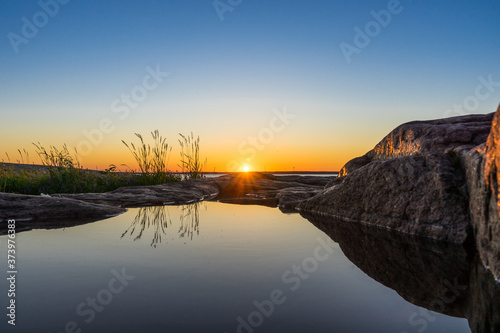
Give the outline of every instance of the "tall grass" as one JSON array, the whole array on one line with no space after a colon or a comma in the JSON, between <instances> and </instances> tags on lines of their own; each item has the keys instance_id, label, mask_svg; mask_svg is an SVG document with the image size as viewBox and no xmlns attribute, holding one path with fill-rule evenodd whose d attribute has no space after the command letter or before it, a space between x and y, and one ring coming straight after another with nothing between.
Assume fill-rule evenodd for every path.
<instances>
[{"instance_id":1,"label":"tall grass","mask_svg":"<svg viewBox=\"0 0 500 333\"><path fill-rule=\"evenodd\" d=\"M16 171L12 165L8 166L0 165L0 192L14 193L29 194L37 194L42 193L38 191L43 183L45 184L48 177L43 172L32 170L23 169Z\"/></svg>"},{"instance_id":2,"label":"tall grass","mask_svg":"<svg viewBox=\"0 0 500 333\"><path fill-rule=\"evenodd\" d=\"M181 147L181 153L180 151L181 158L179 166L182 170L182 173L186 175L188 179L189 178L204 178L203 170L207 160L203 163L201 163L200 158L200 153L199 136L195 139L193 134L191 131L191 135L186 136L180 133L179 134L181 138L178 141Z\"/></svg>"},{"instance_id":3,"label":"tall grass","mask_svg":"<svg viewBox=\"0 0 500 333\"><path fill-rule=\"evenodd\" d=\"M45 168L41 169L36 167L18 166L10 162L10 156L6 153L9 164L0 163L0 192L16 193L37 195L43 193L51 194L56 193L74 193L107 192L125 186L153 185L182 180L179 176L172 174L168 169L168 164L172 148L160 134L158 130L151 132L152 144L146 143L142 135L135 133L139 140L138 144L122 142L131 152L139 167L140 173L134 171L118 172L112 163L106 171L98 171L83 169L78 159L78 153L75 148L73 154L65 143L61 148L53 146L46 148L38 142L33 144L42 164ZM187 178L203 178L203 166L200 162L200 154L199 137L195 139L193 133L189 136L181 135L182 140L178 140L181 146L181 167ZM16 160L18 164L29 163L29 155L27 151L18 149L20 158Z\"/></svg>"},{"instance_id":4,"label":"tall grass","mask_svg":"<svg viewBox=\"0 0 500 333\"><path fill-rule=\"evenodd\" d=\"M139 145L135 146L133 142L129 144L122 140L122 142L129 150L138 164L141 174L140 176L144 184L144 185L159 184L178 180L168 169L168 163L170 156L171 148L166 141L166 138L161 136L158 130L156 130L150 133L154 141L152 145L146 143L142 135L137 133L134 134L139 138Z\"/></svg>"},{"instance_id":5,"label":"tall grass","mask_svg":"<svg viewBox=\"0 0 500 333\"><path fill-rule=\"evenodd\" d=\"M73 157L65 144L61 149L51 145L48 150L39 143L34 144L38 156L40 157L41 163L46 168L26 167L16 168L16 164L0 165L0 192L15 193L37 195L43 193L49 194L58 193L107 192L125 186L139 185L135 174L131 173L122 173L114 172L115 167L112 165L105 171L100 171L84 170L78 161L76 151Z\"/></svg>"},{"instance_id":6,"label":"tall grass","mask_svg":"<svg viewBox=\"0 0 500 333\"><path fill-rule=\"evenodd\" d=\"M71 154L66 144L63 145L61 150L54 146L50 146L48 150L39 143L32 143L35 146L37 155L39 156L42 163L46 168L52 180L60 184L64 187L64 183L68 184L74 181L78 181L80 174L80 165L78 161L76 148L74 158Z\"/></svg>"}]
</instances>

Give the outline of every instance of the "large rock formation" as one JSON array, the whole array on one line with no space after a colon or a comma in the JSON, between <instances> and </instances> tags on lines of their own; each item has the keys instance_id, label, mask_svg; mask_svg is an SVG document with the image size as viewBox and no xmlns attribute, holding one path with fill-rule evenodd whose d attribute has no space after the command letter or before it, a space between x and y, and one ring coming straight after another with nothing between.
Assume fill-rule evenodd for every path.
<instances>
[{"instance_id":1,"label":"large rock formation","mask_svg":"<svg viewBox=\"0 0 500 333\"><path fill-rule=\"evenodd\" d=\"M500 107L495 115L489 136L487 142L464 154L462 153L467 175L468 187L470 195L470 215L476 241L476 245L484 265L490 269L497 279L500 279L500 199L498 185L500 178Z\"/></svg>"},{"instance_id":2,"label":"large rock formation","mask_svg":"<svg viewBox=\"0 0 500 333\"><path fill-rule=\"evenodd\" d=\"M462 157L486 140L490 131L493 114L456 117L440 120L411 122L398 127L390 133L368 153L347 163L342 169L339 177L330 182L322 193L298 205L300 210L332 216L345 220L361 222L407 233L457 243L464 243L471 235L471 228L466 174L463 167L465 161Z\"/></svg>"},{"instance_id":3,"label":"large rock formation","mask_svg":"<svg viewBox=\"0 0 500 333\"><path fill-rule=\"evenodd\" d=\"M413 121L399 126L390 133L376 145L373 149L363 156L349 161L341 170L339 176L344 176L357 169L375 160L385 160L405 156L413 156L418 154L427 155L440 155L452 149L460 147L463 149L469 150L485 142L490 131L493 113L485 115L469 115L429 121Z\"/></svg>"},{"instance_id":4,"label":"large rock formation","mask_svg":"<svg viewBox=\"0 0 500 333\"><path fill-rule=\"evenodd\" d=\"M500 178L500 107L496 114L463 116L439 120L407 123L396 128L368 153L347 163L341 170L339 178L332 180L320 194L299 204L298 208L304 211L336 217L344 220L361 222L407 233L457 243L461 243L474 238L483 264L499 279L500 275L500 196L498 185Z\"/></svg>"},{"instance_id":5,"label":"large rock formation","mask_svg":"<svg viewBox=\"0 0 500 333\"><path fill-rule=\"evenodd\" d=\"M486 206L484 219L474 218L473 223L478 247L484 264L490 268L497 278L500 278L500 195L498 186L500 178L500 106L494 118L492 128L484 152L485 159L484 174L484 179L486 183L486 198L485 202Z\"/></svg>"}]
</instances>

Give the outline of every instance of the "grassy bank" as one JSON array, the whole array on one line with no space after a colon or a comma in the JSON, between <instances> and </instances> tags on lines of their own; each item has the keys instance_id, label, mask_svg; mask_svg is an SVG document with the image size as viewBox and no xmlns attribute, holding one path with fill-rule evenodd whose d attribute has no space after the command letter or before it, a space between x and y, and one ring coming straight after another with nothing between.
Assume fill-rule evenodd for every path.
<instances>
[{"instance_id":1,"label":"grassy bank","mask_svg":"<svg viewBox=\"0 0 500 333\"><path fill-rule=\"evenodd\" d=\"M65 144L62 148L51 146L47 149L39 143L34 144L38 156L43 167L28 166L23 162L30 159L26 150L19 150L20 158L17 164L5 163L0 163L0 192L38 195L42 193L48 194L59 193L98 193L110 191L125 186L135 186L154 185L180 181L183 179L203 177L199 156L199 137L196 142L196 150L185 152L186 147L182 146L181 160L182 166L186 168L186 173L184 177L170 173L168 163L170 156L171 148L157 130L151 133L153 144L146 143L142 135L136 134L139 140L139 144L129 143L122 141L129 150L139 166L139 171L118 172L112 163L106 171L99 171L84 169L78 160L78 152L71 153ZM189 160L196 170L191 170L185 160ZM180 138L186 138L182 134Z\"/></svg>"}]
</instances>

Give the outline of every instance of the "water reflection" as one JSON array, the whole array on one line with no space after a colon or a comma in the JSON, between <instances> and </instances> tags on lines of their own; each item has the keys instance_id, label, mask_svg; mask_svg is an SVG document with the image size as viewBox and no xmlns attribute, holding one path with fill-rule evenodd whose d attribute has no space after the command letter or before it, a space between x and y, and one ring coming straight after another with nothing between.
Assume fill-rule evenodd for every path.
<instances>
[{"instance_id":1,"label":"water reflection","mask_svg":"<svg viewBox=\"0 0 500 333\"><path fill-rule=\"evenodd\" d=\"M192 240L194 235L199 235L199 208L202 202L200 202L189 205L185 205L181 207L181 212L180 221L181 225L178 232L180 238L186 237Z\"/></svg>"},{"instance_id":2,"label":"water reflection","mask_svg":"<svg viewBox=\"0 0 500 333\"><path fill-rule=\"evenodd\" d=\"M373 279L394 290L408 302L435 312L468 319L472 332L500 332L500 284L496 282L491 274L484 269L474 249L461 246L413 237L356 223L342 222L323 217L305 215L305 217L339 244L346 257ZM408 322L416 332L423 331L433 320L432 312L416 313L409 315Z\"/></svg>"},{"instance_id":3,"label":"water reflection","mask_svg":"<svg viewBox=\"0 0 500 333\"><path fill-rule=\"evenodd\" d=\"M120 238L127 236L132 237L134 241L140 240L145 235L149 235L145 237L151 237L151 241L150 246L155 248L162 243L169 230L171 230L173 224L170 212L171 208L180 211L179 221L180 226L177 232L179 238L186 238L192 240L195 235L199 236L199 209L203 202L198 202L192 204L180 206L161 206L143 207L139 209L137 214L128 228L123 233Z\"/></svg>"}]
</instances>

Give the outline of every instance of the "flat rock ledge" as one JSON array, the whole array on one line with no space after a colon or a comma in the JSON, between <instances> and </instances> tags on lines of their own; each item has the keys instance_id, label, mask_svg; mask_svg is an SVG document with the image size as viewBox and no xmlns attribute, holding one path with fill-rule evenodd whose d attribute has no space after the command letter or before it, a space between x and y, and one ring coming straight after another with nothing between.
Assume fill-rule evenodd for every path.
<instances>
[{"instance_id":1,"label":"flat rock ledge","mask_svg":"<svg viewBox=\"0 0 500 333\"><path fill-rule=\"evenodd\" d=\"M50 228L81 224L113 216L125 212L126 208L152 206L191 204L197 202L207 200L238 204L253 204L292 209L301 201L318 194L333 177L297 176L278 176L256 173L243 173L212 178L198 179L152 186L145 186L123 187L116 190L104 193L56 194L50 196L36 196L0 193L0 223L12 219L20 222L19 226L27 229L38 228ZM1 223L0 228L0 234L5 233L7 224Z\"/></svg>"},{"instance_id":2,"label":"flat rock ledge","mask_svg":"<svg viewBox=\"0 0 500 333\"><path fill-rule=\"evenodd\" d=\"M322 191L325 185L329 183L334 177L310 176L298 176L294 175L286 176L277 176L268 174L256 173L242 173L234 175L215 178L209 181L219 186L219 193L215 199L220 202L238 204L251 204L264 205L274 207L280 207L282 210L293 209L301 202L316 195Z\"/></svg>"},{"instance_id":3,"label":"flat rock ledge","mask_svg":"<svg viewBox=\"0 0 500 333\"><path fill-rule=\"evenodd\" d=\"M253 204L294 208L298 203L319 193L333 177L297 176L279 176L257 173L241 173L214 178L196 179L180 182L149 186L123 187L116 190L104 193L58 194L52 196L70 198L86 202L125 207L135 207L161 205L174 205L187 204L204 200L240 204Z\"/></svg>"},{"instance_id":4,"label":"flat rock ledge","mask_svg":"<svg viewBox=\"0 0 500 333\"><path fill-rule=\"evenodd\" d=\"M72 221L78 220L80 224L106 218L120 214L127 210L123 208L85 202L77 200L65 198L58 198L4 193L0 193L0 222L6 222L10 219L15 219L16 221L24 224L23 228L29 226L30 222L26 225L28 221L36 221L48 228L53 227L55 222L63 227L67 221L72 226ZM2 227L0 231L5 231L6 227L6 223L1 223ZM65 220L60 223L56 222L61 220Z\"/></svg>"},{"instance_id":5,"label":"flat rock ledge","mask_svg":"<svg viewBox=\"0 0 500 333\"><path fill-rule=\"evenodd\" d=\"M134 207L172 205L187 204L199 201L212 199L219 194L219 189L214 183L203 178L198 180L192 180L148 186L138 186L122 187L110 192L100 193L59 194L51 195L54 197L69 198L85 202L107 205L129 208Z\"/></svg>"}]
</instances>

